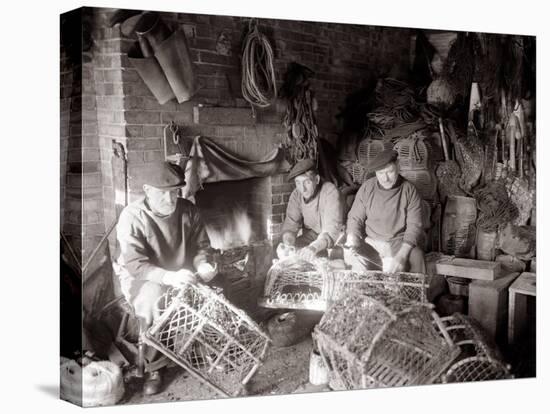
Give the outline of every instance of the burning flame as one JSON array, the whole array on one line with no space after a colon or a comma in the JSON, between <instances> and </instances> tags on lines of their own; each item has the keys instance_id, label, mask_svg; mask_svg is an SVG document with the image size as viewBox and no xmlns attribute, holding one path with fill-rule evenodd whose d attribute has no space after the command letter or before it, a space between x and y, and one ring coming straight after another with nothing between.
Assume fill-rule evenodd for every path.
<instances>
[{"instance_id":1,"label":"burning flame","mask_svg":"<svg viewBox=\"0 0 550 414\"><path fill-rule=\"evenodd\" d=\"M210 241L212 247L221 250L226 250L232 248L248 245L252 236L252 226L251 221L245 211L241 210L234 210L229 216L227 220L220 226L214 226L210 224L205 225Z\"/></svg>"}]
</instances>

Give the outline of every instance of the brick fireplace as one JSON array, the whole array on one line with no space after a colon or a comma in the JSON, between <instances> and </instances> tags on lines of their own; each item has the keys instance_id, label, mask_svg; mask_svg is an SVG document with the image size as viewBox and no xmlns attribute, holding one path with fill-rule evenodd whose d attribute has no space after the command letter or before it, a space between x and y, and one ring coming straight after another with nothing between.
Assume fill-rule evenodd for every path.
<instances>
[{"instance_id":1,"label":"brick fireplace","mask_svg":"<svg viewBox=\"0 0 550 414\"><path fill-rule=\"evenodd\" d=\"M165 126L172 121L180 127L182 141L191 141L198 135L208 137L218 145L245 159L255 160L265 155L282 142L284 134L281 121L285 108L278 102L267 108L258 110L255 119L240 92L240 59L243 30L248 24L248 18L180 13L161 13L162 18L173 27L184 27L198 78L199 90L190 101L179 104L173 100L160 106L127 58L127 53L135 41L122 35L118 26L110 28L108 22L114 10L102 8L82 8L77 13L90 24L90 48L82 52L81 62L75 62L72 68L65 64L66 51L62 48L62 68L61 189L61 207L63 231L77 252L81 254L80 262L86 263L105 233L111 229L124 202L127 188L129 203L142 196L143 175L147 165L164 157L162 137ZM408 29L264 19L260 19L260 29L270 34L275 56L276 77L279 86L289 62L296 61L316 69L312 85L319 104L317 115L318 125L323 137L335 144L339 128L336 116L349 93L366 84L370 78L390 69L407 70L410 43ZM219 226L220 206L227 203L227 199L218 200L219 188L227 188L234 206L246 205L245 211L251 222L251 241L276 241L280 234L287 202L294 185L284 181L284 173L271 176L229 183L208 183L197 199L207 211L207 219ZM113 143L124 150L124 163L113 155ZM108 254L115 255L115 233L110 232ZM231 47L217 48L221 32ZM123 165L127 170L127 184L123 174L116 171L116 165ZM80 109L82 114L73 118L67 115ZM97 266L89 266L90 273Z\"/></svg>"}]
</instances>

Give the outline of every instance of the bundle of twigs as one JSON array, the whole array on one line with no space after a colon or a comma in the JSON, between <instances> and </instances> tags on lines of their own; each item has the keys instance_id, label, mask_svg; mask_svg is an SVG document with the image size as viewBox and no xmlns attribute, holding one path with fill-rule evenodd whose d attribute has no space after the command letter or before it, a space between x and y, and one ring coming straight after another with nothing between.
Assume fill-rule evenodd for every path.
<instances>
[{"instance_id":1,"label":"bundle of twigs","mask_svg":"<svg viewBox=\"0 0 550 414\"><path fill-rule=\"evenodd\" d=\"M505 185L499 181L492 181L474 191L474 198L476 199L479 212L477 222L477 227L486 232L492 232L497 230L499 226L513 221L518 215L518 211L515 205L513 204L508 196Z\"/></svg>"},{"instance_id":2,"label":"bundle of twigs","mask_svg":"<svg viewBox=\"0 0 550 414\"><path fill-rule=\"evenodd\" d=\"M287 152L287 157L289 162L293 163L306 158L317 159L318 149L318 130L314 113L316 109L317 104L310 86L309 78L313 75L313 71L306 67L293 61L286 72L284 82L279 95L287 100L287 106L283 121L283 125L286 129L286 135L283 144Z\"/></svg>"}]
</instances>

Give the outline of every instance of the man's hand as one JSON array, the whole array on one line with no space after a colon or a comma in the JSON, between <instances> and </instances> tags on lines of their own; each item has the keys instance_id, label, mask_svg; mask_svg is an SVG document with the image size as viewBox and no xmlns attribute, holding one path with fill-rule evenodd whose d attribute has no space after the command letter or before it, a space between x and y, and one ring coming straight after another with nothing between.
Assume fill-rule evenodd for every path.
<instances>
[{"instance_id":1,"label":"man's hand","mask_svg":"<svg viewBox=\"0 0 550 414\"><path fill-rule=\"evenodd\" d=\"M352 263L354 259L358 254L358 246L351 244L346 243L343 247L343 251L344 261L347 265L348 264Z\"/></svg>"},{"instance_id":2,"label":"man's hand","mask_svg":"<svg viewBox=\"0 0 550 414\"><path fill-rule=\"evenodd\" d=\"M314 247L310 246L307 246L298 251L298 256L302 259L310 262L314 260L316 256L317 253Z\"/></svg>"},{"instance_id":3,"label":"man's hand","mask_svg":"<svg viewBox=\"0 0 550 414\"><path fill-rule=\"evenodd\" d=\"M216 275L217 273L217 269L209 263L205 262L198 265L197 272L202 280L206 283L210 282Z\"/></svg>"},{"instance_id":4,"label":"man's hand","mask_svg":"<svg viewBox=\"0 0 550 414\"><path fill-rule=\"evenodd\" d=\"M277 257L280 259L284 259L287 258L291 256L295 253L295 248L294 246L290 246L284 243L279 243L276 250Z\"/></svg>"},{"instance_id":5,"label":"man's hand","mask_svg":"<svg viewBox=\"0 0 550 414\"><path fill-rule=\"evenodd\" d=\"M383 263L383 272L392 273L390 274L401 272L403 271L407 262L407 259L399 255L395 257L388 257L382 259Z\"/></svg>"},{"instance_id":6,"label":"man's hand","mask_svg":"<svg viewBox=\"0 0 550 414\"><path fill-rule=\"evenodd\" d=\"M197 277L190 271L186 269L182 269L178 271L169 271L163 276L162 281L163 284L172 286L177 288L181 287L187 283L194 284L198 281Z\"/></svg>"}]
</instances>

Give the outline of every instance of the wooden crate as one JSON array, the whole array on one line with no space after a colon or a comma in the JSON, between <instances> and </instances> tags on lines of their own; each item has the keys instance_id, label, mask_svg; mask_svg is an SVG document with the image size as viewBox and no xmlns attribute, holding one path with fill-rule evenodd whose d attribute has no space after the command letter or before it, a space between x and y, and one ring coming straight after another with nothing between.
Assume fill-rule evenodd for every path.
<instances>
[{"instance_id":1,"label":"wooden crate","mask_svg":"<svg viewBox=\"0 0 550 414\"><path fill-rule=\"evenodd\" d=\"M536 297L536 274L529 272L523 272L508 289L509 295L508 328L508 342L510 346L515 343L517 338L523 333L527 324L527 319L528 315L527 310L527 301L529 296Z\"/></svg>"},{"instance_id":2,"label":"wooden crate","mask_svg":"<svg viewBox=\"0 0 550 414\"><path fill-rule=\"evenodd\" d=\"M434 274L459 277L471 279L493 281L506 275L502 271L501 264L497 262L461 258L453 258L449 256L443 256L435 262Z\"/></svg>"}]
</instances>

